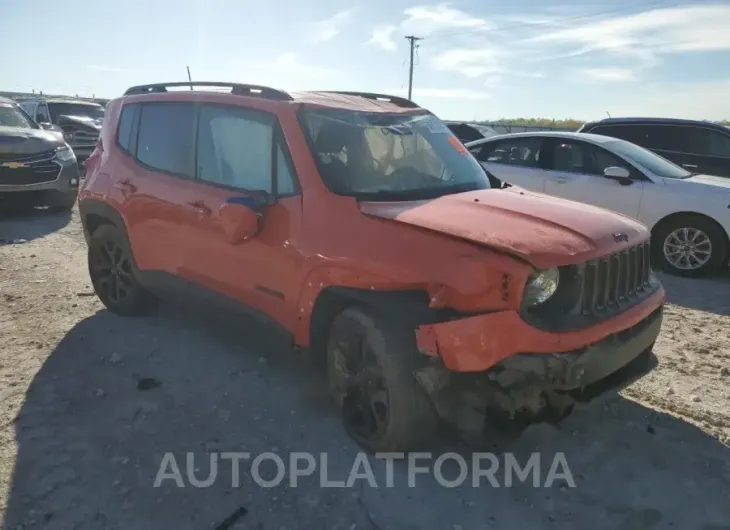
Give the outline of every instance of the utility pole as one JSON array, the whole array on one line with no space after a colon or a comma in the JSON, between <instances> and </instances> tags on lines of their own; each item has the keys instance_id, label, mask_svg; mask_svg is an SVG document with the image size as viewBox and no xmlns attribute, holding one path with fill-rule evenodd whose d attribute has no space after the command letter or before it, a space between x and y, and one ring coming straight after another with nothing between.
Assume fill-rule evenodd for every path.
<instances>
[{"instance_id":1,"label":"utility pole","mask_svg":"<svg viewBox=\"0 0 730 530\"><path fill-rule=\"evenodd\" d=\"M414 66L414 52L416 48L416 42L424 39L414 36L406 36L405 38L409 41L410 53L409 73L408 94L408 99L411 100L412 98L413 70Z\"/></svg>"}]
</instances>

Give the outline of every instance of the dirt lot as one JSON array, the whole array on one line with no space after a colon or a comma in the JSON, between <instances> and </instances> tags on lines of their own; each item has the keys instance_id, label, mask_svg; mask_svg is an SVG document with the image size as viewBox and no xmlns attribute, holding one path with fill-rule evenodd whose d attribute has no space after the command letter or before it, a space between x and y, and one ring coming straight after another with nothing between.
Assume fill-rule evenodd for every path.
<instances>
[{"instance_id":1,"label":"dirt lot","mask_svg":"<svg viewBox=\"0 0 730 530\"><path fill-rule=\"evenodd\" d=\"M661 368L620 395L575 413L559 431L542 425L531 429L512 448L519 455L564 453L577 487L569 488L559 481L547 489L521 483L511 488L470 485L444 489L429 477L420 477L415 488L408 488L404 465L396 464L394 487L375 489L360 481L355 488L318 488L318 473L293 488L285 481L274 489L260 488L245 471L237 488L232 487L229 467L221 466L218 479L208 488L178 487L169 480L152 487L164 454L172 451L183 468L186 452L194 453L201 477L206 477L207 454L222 451L274 452L283 455L290 451L328 452L328 477L347 479L357 452L328 408L323 379L313 364L255 330L202 319L197 313L167 306L148 318L126 320L107 313L91 292L85 265L85 246L76 214L67 217L38 212L28 216L0 219L0 240L25 239L24 243L0 244L0 518L4 529L202 529L206 528L319 529L449 529L515 528L730 529L730 321L730 278L691 282L665 276L670 302L662 334L656 348ZM464 446L442 448L469 457Z\"/></svg>"}]
</instances>

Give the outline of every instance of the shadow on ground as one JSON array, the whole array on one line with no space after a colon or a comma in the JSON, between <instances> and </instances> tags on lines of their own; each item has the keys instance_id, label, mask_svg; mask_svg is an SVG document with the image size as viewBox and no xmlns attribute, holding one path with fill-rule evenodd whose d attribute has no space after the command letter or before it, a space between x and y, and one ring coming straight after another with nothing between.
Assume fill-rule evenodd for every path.
<instances>
[{"instance_id":1,"label":"shadow on ground","mask_svg":"<svg viewBox=\"0 0 730 530\"><path fill-rule=\"evenodd\" d=\"M660 275L667 294L667 301L682 307L713 313L724 316L730 316L730 267L723 272L716 276L708 278L687 279L667 274Z\"/></svg>"},{"instance_id":2,"label":"shadow on ground","mask_svg":"<svg viewBox=\"0 0 730 530\"><path fill-rule=\"evenodd\" d=\"M3 530L80 528L87 529L350 529L615 528L644 530L655 528L718 530L729 528L730 450L689 424L619 397L574 414L559 431L540 426L531 429L514 446L517 461L526 464L531 451L541 451L538 487L518 481L507 489L505 461L500 457L496 488L484 477L475 489L471 468L464 483L445 489L430 475L416 475L411 489L405 464L397 461L390 485L382 461L371 459L378 489L360 479L351 487L320 487L321 480L346 482L356 461L356 449L330 411L322 378L311 362L247 327L235 329L165 308L151 317L125 320L103 311L77 324L66 335L33 380L15 424L17 457ZM194 487L190 479L205 480L211 468L210 456L223 451L278 454L290 470L289 453L295 451L316 454L317 470L293 487L288 473L270 489L255 483L251 461L240 463L241 474L236 485L230 460L220 461L210 487ZM563 452L576 488L561 479L544 487L556 453ZM463 458L472 466L472 455L463 447L451 447L452 454L443 469L444 479L457 480L460 470L454 458ZM171 453L183 477L180 485L171 477L154 487L165 453ZM261 478L276 483L276 465L270 459L258 469Z\"/></svg>"},{"instance_id":3,"label":"shadow on ground","mask_svg":"<svg viewBox=\"0 0 730 530\"><path fill-rule=\"evenodd\" d=\"M18 244L40 238L62 229L68 225L72 218L72 212L61 212L46 208L26 208L20 209L12 208L0 201L0 246L8 244Z\"/></svg>"}]
</instances>

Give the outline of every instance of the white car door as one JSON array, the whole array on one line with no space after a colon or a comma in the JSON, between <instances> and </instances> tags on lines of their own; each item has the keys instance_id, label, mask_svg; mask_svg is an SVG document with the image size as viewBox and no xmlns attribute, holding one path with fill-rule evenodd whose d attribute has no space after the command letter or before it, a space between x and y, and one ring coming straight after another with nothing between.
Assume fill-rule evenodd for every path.
<instances>
[{"instance_id":1,"label":"white car door","mask_svg":"<svg viewBox=\"0 0 730 530\"><path fill-rule=\"evenodd\" d=\"M539 167L540 151L543 139L539 137L516 137L498 141L485 143L474 155L483 167L490 173L503 182L534 191L544 192L546 172Z\"/></svg>"},{"instance_id":2,"label":"white car door","mask_svg":"<svg viewBox=\"0 0 730 530\"><path fill-rule=\"evenodd\" d=\"M546 184L544 193L605 208L638 219L645 183L644 177L634 167L615 155L593 144L570 139L550 138L545 142L543 149L549 158L549 171L546 171ZM604 169L612 166L624 167L630 171L632 178L624 180L611 179L604 176Z\"/></svg>"}]
</instances>

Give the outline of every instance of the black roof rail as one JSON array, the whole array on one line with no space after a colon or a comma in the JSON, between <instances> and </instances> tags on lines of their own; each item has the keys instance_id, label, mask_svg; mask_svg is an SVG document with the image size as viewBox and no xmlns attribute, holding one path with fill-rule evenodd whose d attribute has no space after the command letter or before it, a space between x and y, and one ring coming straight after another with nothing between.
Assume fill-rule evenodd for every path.
<instances>
[{"instance_id":1,"label":"black roof rail","mask_svg":"<svg viewBox=\"0 0 730 530\"><path fill-rule=\"evenodd\" d=\"M286 92L265 86L238 83L216 82L208 82L204 81L196 82L183 82L158 83L154 84L134 86L126 90L124 95L133 95L153 93L161 93L168 92L168 87L190 87L191 91L195 87L208 87L231 88L231 94L249 96L256 96L274 100L285 101L290 101L294 99Z\"/></svg>"},{"instance_id":2,"label":"black roof rail","mask_svg":"<svg viewBox=\"0 0 730 530\"><path fill-rule=\"evenodd\" d=\"M320 91L323 93L337 94L361 97L374 100L386 101L405 108L420 108L420 106L409 99L397 96L367 92L347 91Z\"/></svg>"}]
</instances>

